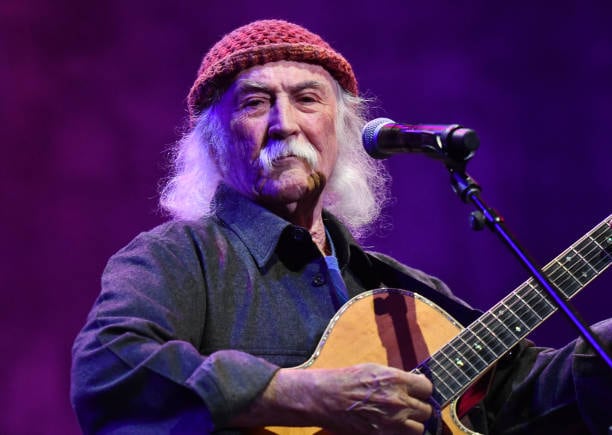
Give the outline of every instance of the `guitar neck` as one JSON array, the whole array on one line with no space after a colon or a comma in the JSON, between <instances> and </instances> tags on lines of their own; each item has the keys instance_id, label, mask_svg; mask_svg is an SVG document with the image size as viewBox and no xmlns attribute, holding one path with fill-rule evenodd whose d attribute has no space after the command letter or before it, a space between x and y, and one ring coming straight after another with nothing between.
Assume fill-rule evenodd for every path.
<instances>
[{"instance_id":1,"label":"guitar neck","mask_svg":"<svg viewBox=\"0 0 612 435\"><path fill-rule=\"evenodd\" d=\"M418 366L416 370L430 375L435 387L433 397L443 407L464 392L484 371L490 367L503 355L557 310L556 306L549 301L545 291L534 279L530 278L465 329L451 341ZM567 299L573 297L589 283L609 267L612 259L612 214L543 268L545 274Z\"/></svg>"}]
</instances>

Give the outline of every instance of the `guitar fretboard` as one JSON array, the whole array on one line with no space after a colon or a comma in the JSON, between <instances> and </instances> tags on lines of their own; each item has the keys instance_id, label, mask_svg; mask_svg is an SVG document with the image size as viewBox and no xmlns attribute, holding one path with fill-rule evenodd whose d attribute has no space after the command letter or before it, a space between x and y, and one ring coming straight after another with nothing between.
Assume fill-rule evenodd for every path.
<instances>
[{"instance_id":1,"label":"guitar fretboard","mask_svg":"<svg viewBox=\"0 0 612 435\"><path fill-rule=\"evenodd\" d=\"M556 306L549 301L545 291L534 279L530 278L469 326L447 344L418 366L416 370L424 373L428 373L435 387L433 396L440 406L444 406L466 390L473 381L523 338L557 310ZM608 267L612 262L612 214L543 268L545 274L567 299L571 298Z\"/></svg>"}]
</instances>

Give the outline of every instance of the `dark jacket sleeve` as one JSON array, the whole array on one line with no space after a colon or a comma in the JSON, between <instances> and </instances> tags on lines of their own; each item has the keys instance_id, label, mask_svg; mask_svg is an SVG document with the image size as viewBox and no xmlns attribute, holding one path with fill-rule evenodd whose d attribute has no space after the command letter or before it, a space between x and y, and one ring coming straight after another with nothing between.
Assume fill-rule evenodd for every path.
<instances>
[{"instance_id":1,"label":"dark jacket sleeve","mask_svg":"<svg viewBox=\"0 0 612 435\"><path fill-rule=\"evenodd\" d=\"M559 349L538 347L524 340L509 357L505 357L497 366L490 391L484 401L490 433L527 434L547 434L552 433L575 434L607 434L612 421L612 415L609 411L612 400L612 372L602 359L594 354L588 345L580 338ZM610 352L612 348L612 318L594 325L593 329Z\"/></svg>"},{"instance_id":2,"label":"dark jacket sleeve","mask_svg":"<svg viewBox=\"0 0 612 435\"><path fill-rule=\"evenodd\" d=\"M102 291L88 317L86 324L75 340L73 352L71 399L83 431L90 433L207 433L215 426L220 426L246 407L266 386L278 367L252 355L232 350L219 351L207 356L198 352L206 320L206 290L204 274L195 249L187 243L171 243L155 235L144 233L110 259L102 278Z\"/></svg>"}]
</instances>

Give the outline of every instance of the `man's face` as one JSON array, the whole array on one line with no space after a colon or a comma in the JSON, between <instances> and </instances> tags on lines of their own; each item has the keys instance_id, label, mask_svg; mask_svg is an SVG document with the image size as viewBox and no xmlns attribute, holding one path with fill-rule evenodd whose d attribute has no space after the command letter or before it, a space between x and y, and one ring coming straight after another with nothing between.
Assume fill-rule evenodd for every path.
<instances>
[{"instance_id":1,"label":"man's face","mask_svg":"<svg viewBox=\"0 0 612 435\"><path fill-rule=\"evenodd\" d=\"M263 203L278 205L293 203L315 193L319 194L332 173L337 157L337 143L335 126L337 103L336 87L330 74L320 66L288 61L280 61L253 67L239 74L234 82L224 94L219 105L219 115L230 145L223 156L218 156L220 172L224 181L247 196Z\"/></svg>"}]
</instances>

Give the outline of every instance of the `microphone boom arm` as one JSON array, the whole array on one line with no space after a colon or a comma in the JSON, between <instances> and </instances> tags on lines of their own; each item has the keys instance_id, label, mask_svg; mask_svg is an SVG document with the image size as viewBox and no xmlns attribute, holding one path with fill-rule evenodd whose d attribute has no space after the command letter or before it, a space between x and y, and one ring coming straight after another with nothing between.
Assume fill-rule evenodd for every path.
<instances>
[{"instance_id":1,"label":"microphone boom arm","mask_svg":"<svg viewBox=\"0 0 612 435\"><path fill-rule=\"evenodd\" d=\"M466 203L470 202L478 209L471 214L473 228L479 230L486 226L497 235L512 252L533 277L545 290L551 302L559 308L574 325L582 336L605 362L612 369L612 359L607 353L604 347L599 339L584 322L562 294L550 281L533 259L520 245L507 229L503 218L494 209L490 208L480 196L480 187L465 171L466 164L458 165L447 165L450 175L452 188L459 197Z\"/></svg>"}]
</instances>

